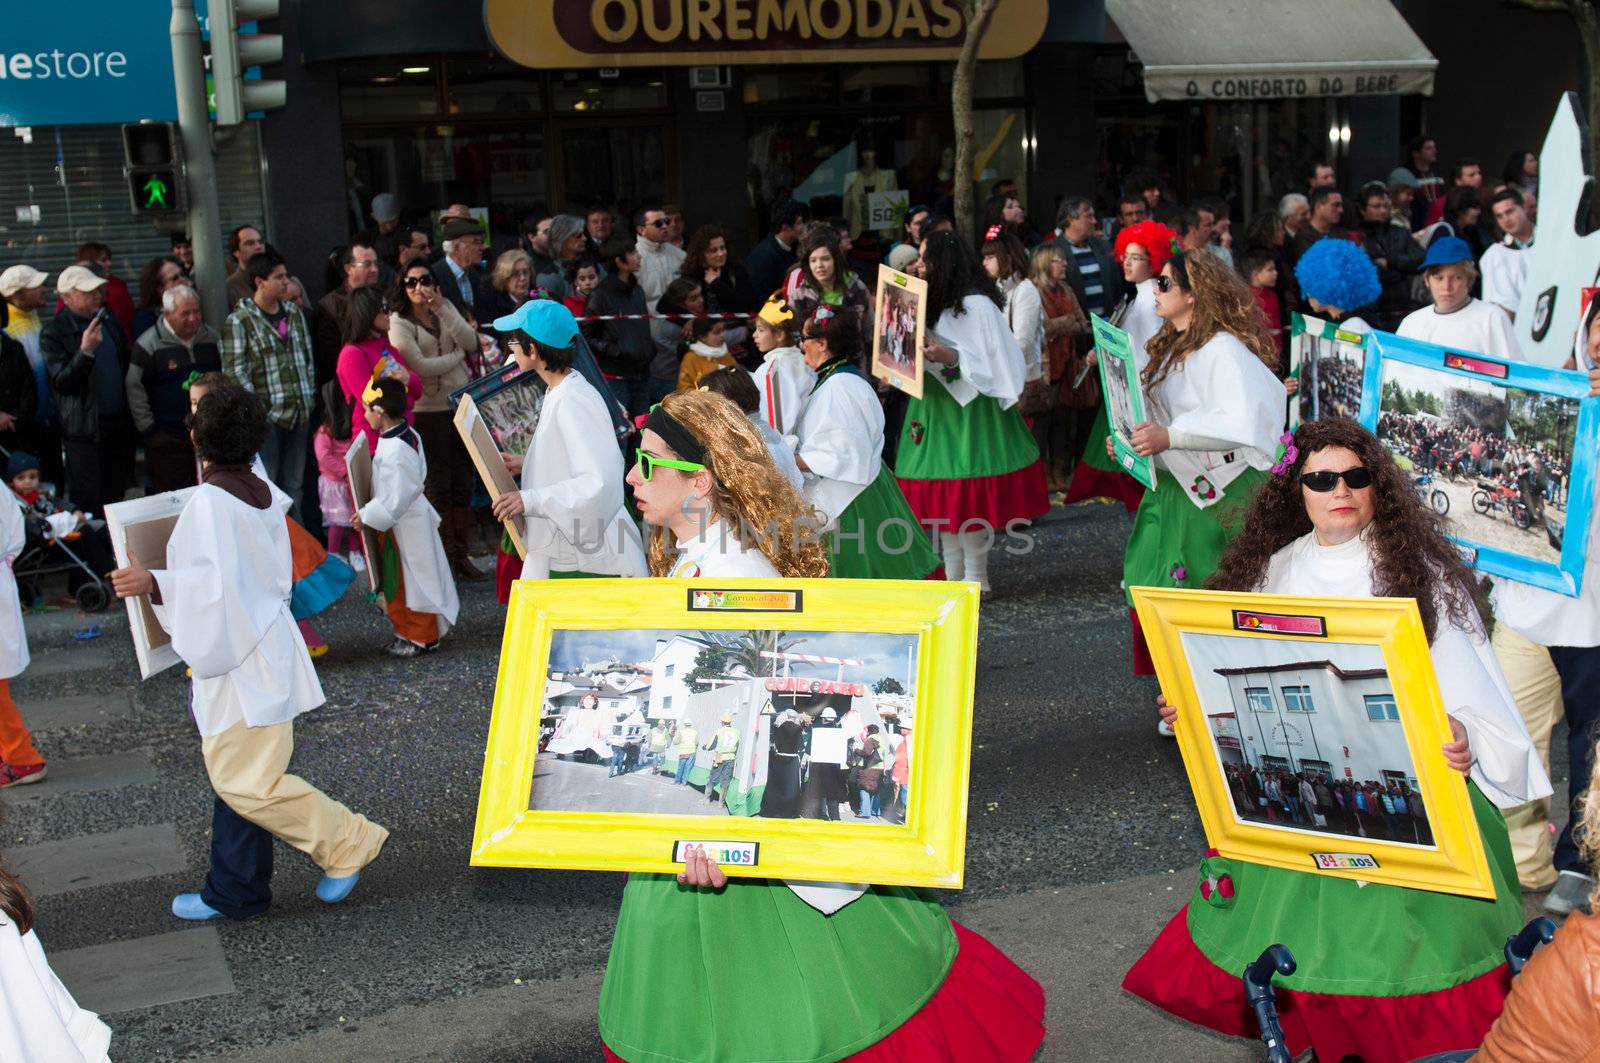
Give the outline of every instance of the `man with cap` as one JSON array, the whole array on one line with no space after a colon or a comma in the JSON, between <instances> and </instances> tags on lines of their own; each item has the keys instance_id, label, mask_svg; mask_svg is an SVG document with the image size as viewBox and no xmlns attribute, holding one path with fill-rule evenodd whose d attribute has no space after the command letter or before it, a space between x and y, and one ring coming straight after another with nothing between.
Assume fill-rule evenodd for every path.
<instances>
[{"instance_id":1,"label":"man with cap","mask_svg":"<svg viewBox=\"0 0 1600 1063\"><path fill-rule=\"evenodd\" d=\"M1455 236L1439 236L1429 246L1421 267L1433 303L1408 314L1399 325L1398 335L1459 350L1521 361L1523 357L1514 335L1510 317L1497 307L1472 297L1471 290L1479 275L1467 241Z\"/></svg>"},{"instance_id":2,"label":"man with cap","mask_svg":"<svg viewBox=\"0 0 1600 1063\"><path fill-rule=\"evenodd\" d=\"M126 378L127 399L136 428L144 442L147 467L153 489L159 493L197 484L195 456L188 429L189 399L184 387L195 375L221 370L220 333L203 321L199 293L185 283L163 292L161 317L135 341Z\"/></svg>"},{"instance_id":3,"label":"man with cap","mask_svg":"<svg viewBox=\"0 0 1600 1063\"><path fill-rule=\"evenodd\" d=\"M62 271L55 286L64 307L42 329L39 340L66 453L65 466L68 495L77 508L97 515L107 503L122 501L131 478L136 436L126 400L125 381L130 359L129 345L115 319L102 309L106 281L84 266L72 265Z\"/></svg>"},{"instance_id":4,"label":"man with cap","mask_svg":"<svg viewBox=\"0 0 1600 1063\"><path fill-rule=\"evenodd\" d=\"M40 343L42 325L39 310L46 302L47 274L23 263L9 267L0 276L0 300L4 300L4 333L21 345L34 378L34 418L16 427L23 448L39 456L43 478L55 484L63 483L60 435L55 423L53 402Z\"/></svg>"},{"instance_id":5,"label":"man with cap","mask_svg":"<svg viewBox=\"0 0 1600 1063\"><path fill-rule=\"evenodd\" d=\"M481 265L484 246L483 229L474 218L452 218L444 223L440 235L446 246L446 255L432 266L442 294L453 303L462 316L475 315L478 301L485 296L489 288L486 275Z\"/></svg>"},{"instance_id":6,"label":"man with cap","mask_svg":"<svg viewBox=\"0 0 1600 1063\"><path fill-rule=\"evenodd\" d=\"M718 786L723 788L723 800L726 805L726 792L730 787L740 742L739 732L732 726L733 720L731 713L724 712L720 719L721 725L704 747L712 753L712 766L705 790L708 802L715 803L718 798Z\"/></svg>"}]
</instances>

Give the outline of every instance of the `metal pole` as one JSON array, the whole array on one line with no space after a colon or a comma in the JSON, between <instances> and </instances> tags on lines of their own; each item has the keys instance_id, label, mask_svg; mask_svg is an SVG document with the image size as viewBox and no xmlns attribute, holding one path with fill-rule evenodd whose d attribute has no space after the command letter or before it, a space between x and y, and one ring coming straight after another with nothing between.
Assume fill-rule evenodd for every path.
<instances>
[{"instance_id":1,"label":"metal pole","mask_svg":"<svg viewBox=\"0 0 1600 1063\"><path fill-rule=\"evenodd\" d=\"M194 279L200 295L204 320L219 330L229 311L226 289L226 265L224 259L211 130L205 86L205 68L200 39L200 31L193 0L173 0L170 30L179 128L183 146L188 212L188 229L194 256Z\"/></svg>"}]
</instances>

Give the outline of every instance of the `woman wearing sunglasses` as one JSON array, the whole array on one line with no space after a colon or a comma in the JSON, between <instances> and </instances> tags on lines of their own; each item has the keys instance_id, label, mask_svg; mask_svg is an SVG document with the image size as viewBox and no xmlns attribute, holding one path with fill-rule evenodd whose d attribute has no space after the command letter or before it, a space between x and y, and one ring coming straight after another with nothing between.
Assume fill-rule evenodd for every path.
<instances>
[{"instance_id":1,"label":"woman wearing sunglasses","mask_svg":"<svg viewBox=\"0 0 1600 1063\"><path fill-rule=\"evenodd\" d=\"M1164 325L1146 344L1148 359L1140 375L1145 395L1147 420L1134 427L1131 441L1136 452L1154 459L1157 486L1143 495L1124 555L1124 586L1197 586L1207 578L1281 450L1286 408L1284 389L1275 374L1276 350L1245 280L1213 254L1173 254L1155 281L1155 304ZM1130 600L1136 675L1154 672Z\"/></svg>"},{"instance_id":2,"label":"woman wearing sunglasses","mask_svg":"<svg viewBox=\"0 0 1600 1063\"><path fill-rule=\"evenodd\" d=\"M1207 874L1229 876L1232 894L1199 890L1125 977L1124 988L1179 1016L1243 1038L1257 1035L1238 973L1273 942L1289 946L1300 970L1279 982L1279 1008L1289 1048L1297 1056L1310 1046L1322 1061L1358 1057L1368 1063L1395 1063L1479 1043L1499 1011L1510 981L1501 949L1524 922L1516 869L1500 810L1549 794L1551 788L1485 637L1478 588L1436 515L1424 507L1387 450L1371 433L1344 419L1330 419L1303 424L1278 471L1261 490L1207 585L1212 589L1317 596L1412 598L1418 603L1454 740L1441 748L1447 764L1467 775L1473 810L1489 858L1496 899L1489 901L1211 858ZM1160 711L1169 723L1176 712L1163 702Z\"/></svg>"},{"instance_id":3,"label":"woman wearing sunglasses","mask_svg":"<svg viewBox=\"0 0 1600 1063\"><path fill-rule=\"evenodd\" d=\"M804 477L804 496L826 522L831 573L842 578L926 579L940 568L940 560L882 457L885 417L876 393L859 368L860 330L850 310L823 305L816 307L802 328L801 349L806 364L816 375L794 429L796 463Z\"/></svg>"},{"instance_id":4,"label":"woman wearing sunglasses","mask_svg":"<svg viewBox=\"0 0 1600 1063\"><path fill-rule=\"evenodd\" d=\"M525 555L521 562L503 550L497 562L497 590L502 604L509 601L510 583L517 578L555 579L645 575L645 561L641 536L624 508L623 463L605 401L582 374L572 370L579 328L571 312L557 301L528 299L512 315L494 320L493 327L504 335L510 356L524 372L536 372L547 388L534 433L525 455L502 454L512 474L521 476L521 490L506 492L492 502L496 520L523 519Z\"/></svg>"},{"instance_id":5,"label":"woman wearing sunglasses","mask_svg":"<svg viewBox=\"0 0 1600 1063\"><path fill-rule=\"evenodd\" d=\"M400 359L421 382L421 394L414 399L413 424L423 446L427 469L424 494L441 518L441 538L453 575L459 580L478 581L486 577L468 558L468 548L475 521L470 504L475 475L468 453L454 426L449 394L469 381L467 360L478 348L477 332L442 294L435 278L425 262L414 262L398 277L389 298L394 311L390 316L388 337Z\"/></svg>"},{"instance_id":6,"label":"woman wearing sunglasses","mask_svg":"<svg viewBox=\"0 0 1600 1063\"><path fill-rule=\"evenodd\" d=\"M913 888L727 878L703 853L693 853L680 875L630 874L600 994L598 1023L607 1060L646 1061L859 1060L1018 1063L1029 1059L1042 1039L1043 995L1036 982L984 939L952 923L940 904ZM762 440L742 411L722 396L697 391L670 395L647 416L630 482L643 519L654 528L649 550L651 575L687 577L817 577L827 575L827 558L801 525L815 515L772 464ZM893 977L862 978L864 972L893 970Z\"/></svg>"}]
</instances>

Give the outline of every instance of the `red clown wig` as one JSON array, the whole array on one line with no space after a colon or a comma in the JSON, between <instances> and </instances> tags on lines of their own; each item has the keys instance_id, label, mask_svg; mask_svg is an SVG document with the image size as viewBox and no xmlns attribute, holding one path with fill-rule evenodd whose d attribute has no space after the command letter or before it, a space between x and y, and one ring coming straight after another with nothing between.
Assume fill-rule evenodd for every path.
<instances>
[{"instance_id":1,"label":"red clown wig","mask_svg":"<svg viewBox=\"0 0 1600 1063\"><path fill-rule=\"evenodd\" d=\"M1152 274L1159 274L1177 249L1177 233L1167 225L1148 220L1121 229L1115 241L1114 254L1117 261L1121 263L1130 244L1137 244L1145 248L1149 255Z\"/></svg>"}]
</instances>

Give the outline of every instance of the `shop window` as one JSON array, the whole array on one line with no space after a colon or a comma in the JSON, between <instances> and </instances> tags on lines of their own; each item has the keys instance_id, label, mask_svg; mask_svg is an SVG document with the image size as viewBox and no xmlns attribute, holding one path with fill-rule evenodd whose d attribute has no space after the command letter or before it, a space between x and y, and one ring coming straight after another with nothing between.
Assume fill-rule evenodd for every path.
<instances>
[{"instance_id":1,"label":"shop window","mask_svg":"<svg viewBox=\"0 0 1600 1063\"><path fill-rule=\"evenodd\" d=\"M918 63L884 63L867 66L844 67L838 97L841 103L925 103L930 98L930 88L926 65Z\"/></svg>"},{"instance_id":2,"label":"shop window","mask_svg":"<svg viewBox=\"0 0 1600 1063\"><path fill-rule=\"evenodd\" d=\"M834 69L824 66L805 67L750 67L741 72L743 99L746 105L794 103L835 103L838 98Z\"/></svg>"},{"instance_id":3,"label":"shop window","mask_svg":"<svg viewBox=\"0 0 1600 1063\"><path fill-rule=\"evenodd\" d=\"M572 71L562 72L553 76L551 86L552 105L555 111L583 113L652 110L663 109L668 106L669 96L664 74L660 69L642 68L625 68L605 77Z\"/></svg>"},{"instance_id":4,"label":"shop window","mask_svg":"<svg viewBox=\"0 0 1600 1063\"><path fill-rule=\"evenodd\" d=\"M1002 179L1011 179L1016 183L1020 200L1025 205L1028 201L1026 150L1027 126L1025 112L1021 109L980 109L974 111L974 170L977 184L976 203L980 212L994 183ZM1042 219L1036 227L1049 229L1054 219Z\"/></svg>"},{"instance_id":5,"label":"shop window","mask_svg":"<svg viewBox=\"0 0 1600 1063\"><path fill-rule=\"evenodd\" d=\"M1026 77L1024 64L1021 59L983 61L979 63L974 81L974 100L995 100L1019 99L1026 96ZM938 64L939 97L948 100L954 77L954 63Z\"/></svg>"},{"instance_id":6,"label":"shop window","mask_svg":"<svg viewBox=\"0 0 1600 1063\"><path fill-rule=\"evenodd\" d=\"M437 60L432 57L407 57L389 59L345 62L338 65L342 113L345 120L394 119L439 115L440 111Z\"/></svg>"},{"instance_id":7,"label":"shop window","mask_svg":"<svg viewBox=\"0 0 1600 1063\"><path fill-rule=\"evenodd\" d=\"M447 107L450 115L523 115L543 111L543 79L540 73L494 56L465 58L450 58L446 65Z\"/></svg>"},{"instance_id":8,"label":"shop window","mask_svg":"<svg viewBox=\"0 0 1600 1063\"><path fill-rule=\"evenodd\" d=\"M665 130L659 125L565 127L560 133L564 197L561 202L573 206L600 203L629 213L645 202L660 202L668 198Z\"/></svg>"}]
</instances>

